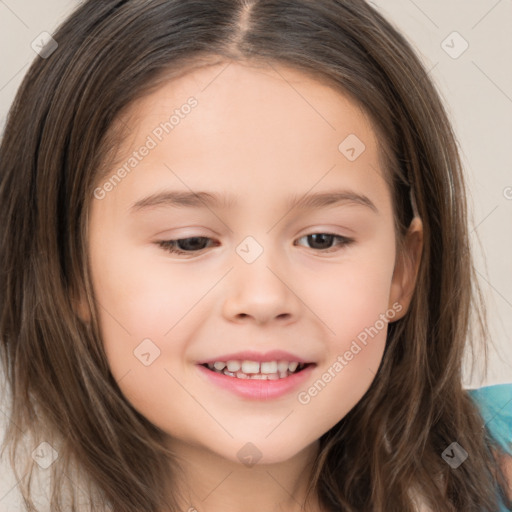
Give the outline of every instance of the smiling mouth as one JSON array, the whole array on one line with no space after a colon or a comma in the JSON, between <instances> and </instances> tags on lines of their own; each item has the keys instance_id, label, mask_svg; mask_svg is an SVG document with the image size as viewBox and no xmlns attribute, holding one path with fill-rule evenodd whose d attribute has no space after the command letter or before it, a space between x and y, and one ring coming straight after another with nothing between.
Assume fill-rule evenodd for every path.
<instances>
[{"instance_id":1,"label":"smiling mouth","mask_svg":"<svg viewBox=\"0 0 512 512\"><path fill-rule=\"evenodd\" d=\"M212 363L205 363L201 365L211 371L217 373L230 377L241 379L256 380L277 380L284 379L292 375L299 373L309 366L315 366L315 363L304 363L281 361L274 361L261 363L253 361L236 361L220 362Z\"/></svg>"}]
</instances>

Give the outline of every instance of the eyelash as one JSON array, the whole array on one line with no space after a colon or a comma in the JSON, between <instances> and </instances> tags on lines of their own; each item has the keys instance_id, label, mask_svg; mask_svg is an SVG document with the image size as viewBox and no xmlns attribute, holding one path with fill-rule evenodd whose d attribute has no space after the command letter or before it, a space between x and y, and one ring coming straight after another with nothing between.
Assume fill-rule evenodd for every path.
<instances>
[{"instance_id":1,"label":"eyelash","mask_svg":"<svg viewBox=\"0 0 512 512\"><path fill-rule=\"evenodd\" d=\"M195 239L213 240L207 237L195 236L197 237L190 237L178 239L160 241L155 243L169 253L180 255L187 255L189 256L203 251L207 248L194 251L186 251L176 248L175 244L180 241ZM333 237L341 242L338 247L342 248L350 245L356 240L330 233L317 232L305 235L299 238L300 239L315 235L326 235L330 237ZM323 249L317 250L322 253L330 253L338 250L335 245L335 248Z\"/></svg>"}]
</instances>

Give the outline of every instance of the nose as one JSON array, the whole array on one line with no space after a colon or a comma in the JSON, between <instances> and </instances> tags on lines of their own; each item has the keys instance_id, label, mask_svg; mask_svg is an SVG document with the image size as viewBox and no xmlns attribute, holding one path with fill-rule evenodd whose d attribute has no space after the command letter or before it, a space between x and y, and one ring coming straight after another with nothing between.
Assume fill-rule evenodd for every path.
<instances>
[{"instance_id":1,"label":"nose","mask_svg":"<svg viewBox=\"0 0 512 512\"><path fill-rule=\"evenodd\" d=\"M277 321L283 325L292 323L298 319L301 301L295 292L290 272L282 271L262 255L254 262L249 264L243 261L238 261L226 280L223 307L223 314L226 319L232 322L253 322L260 325Z\"/></svg>"}]
</instances>

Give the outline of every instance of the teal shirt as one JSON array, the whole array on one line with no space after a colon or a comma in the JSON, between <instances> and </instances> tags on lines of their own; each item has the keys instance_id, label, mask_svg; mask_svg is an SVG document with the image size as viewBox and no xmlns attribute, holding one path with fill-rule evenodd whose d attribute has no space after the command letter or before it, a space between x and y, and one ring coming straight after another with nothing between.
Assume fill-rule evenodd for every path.
<instances>
[{"instance_id":1,"label":"teal shirt","mask_svg":"<svg viewBox=\"0 0 512 512\"><path fill-rule=\"evenodd\" d=\"M469 394L479 408L481 414L485 422L486 427L492 436L499 444L504 451L512 455L512 383L504 384L492 385L476 389L467 390ZM509 512L502 502L499 512Z\"/></svg>"}]
</instances>

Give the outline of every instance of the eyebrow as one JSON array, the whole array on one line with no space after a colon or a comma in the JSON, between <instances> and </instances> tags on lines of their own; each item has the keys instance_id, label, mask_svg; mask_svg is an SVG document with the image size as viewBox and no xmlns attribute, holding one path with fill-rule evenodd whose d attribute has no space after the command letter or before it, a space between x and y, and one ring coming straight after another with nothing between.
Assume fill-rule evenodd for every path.
<instances>
[{"instance_id":1,"label":"eyebrow","mask_svg":"<svg viewBox=\"0 0 512 512\"><path fill-rule=\"evenodd\" d=\"M191 192L166 190L149 195L132 204L128 211L132 213L164 207L185 208L210 208L215 209L230 208L236 205L236 196L224 195L219 195L205 191ZM305 209L322 208L342 204L349 204L363 206L371 209L374 213L379 214L377 207L367 196L348 190L335 190L331 191L305 195L293 194L286 197L286 206L290 209L296 208Z\"/></svg>"}]
</instances>

